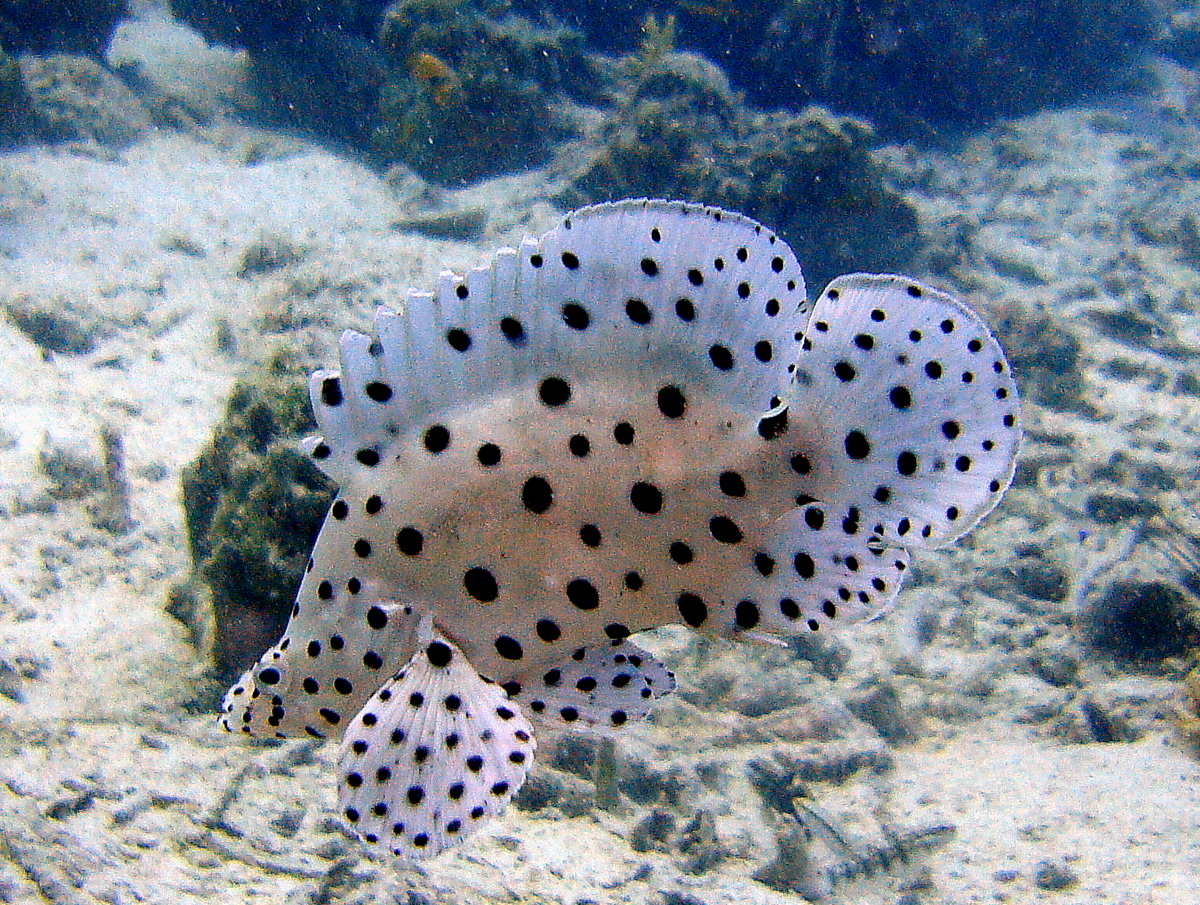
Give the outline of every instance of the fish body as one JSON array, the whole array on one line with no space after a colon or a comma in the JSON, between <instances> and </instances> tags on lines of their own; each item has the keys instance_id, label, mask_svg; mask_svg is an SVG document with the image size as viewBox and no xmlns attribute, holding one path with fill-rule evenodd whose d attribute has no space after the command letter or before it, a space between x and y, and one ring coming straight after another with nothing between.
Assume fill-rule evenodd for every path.
<instances>
[{"instance_id":1,"label":"fish body","mask_svg":"<svg viewBox=\"0 0 1200 905\"><path fill-rule=\"evenodd\" d=\"M225 696L223 724L251 735L341 736L339 790L344 816L362 838L402 856L427 857L455 844L503 807L523 781L535 749L534 723L619 728L644 716L675 684L668 670L627 636L672 622L728 636L788 636L876 616L895 600L912 549L941 546L964 534L996 504L1011 478L1020 431L1015 387L1001 348L976 314L950 296L901 276L856 274L838 278L811 304L796 260L782 240L749 218L689 203L640 200L585 208L465 276L444 272L434 293L409 292L402 314L380 309L374 338L350 331L341 338L341 370L314 373L309 387L321 432L304 446L340 489L313 551L285 636Z\"/></svg>"}]
</instances>

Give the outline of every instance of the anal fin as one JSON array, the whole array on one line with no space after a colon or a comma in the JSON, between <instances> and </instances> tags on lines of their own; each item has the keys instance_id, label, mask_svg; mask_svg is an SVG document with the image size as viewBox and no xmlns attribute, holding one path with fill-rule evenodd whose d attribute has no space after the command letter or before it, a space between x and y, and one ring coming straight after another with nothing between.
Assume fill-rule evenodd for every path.
<instances>
[{"instance_id":1,"label":"anal fin","mask_svg":"<svg viewBox=\"0 0 1200 905\"><path fill-rule=\"evenodd\" d=\"M536 745L529 723L501 687L480 676L457 647L425 623L416 654L394 678L377 691L348 726L339 753L339 801L345 818L364 841L387 848L394 855L412 858L429 857L458 844L482 825L486 817L498 815L526 779Z\"/></svg>"}]
</instances>

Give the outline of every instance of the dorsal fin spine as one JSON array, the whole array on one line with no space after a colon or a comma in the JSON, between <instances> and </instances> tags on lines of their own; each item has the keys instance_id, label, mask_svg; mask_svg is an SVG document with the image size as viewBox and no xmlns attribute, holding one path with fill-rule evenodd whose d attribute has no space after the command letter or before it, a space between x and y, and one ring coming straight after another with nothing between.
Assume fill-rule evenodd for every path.
<instances>
[{"instance_id":1,"label":"dorsal fin spine","mask_svg":"<svg viewBox=\"0 0 1200 905\"><path fill-rule=\"evenodd\" d=\"M755 421L791 383L785 367L796 351L795 333L805 325L804 281L789 248L752 220L707 207L641 200L578 210L540 239L526 238L518 248L500 249L487 266L474 269L463 278L446 270L439 275L434 293L410 290L398 315L381 309L376 318L378 342L354 333L343 341L341 374L346 387L341 405L328 405L317 382L312 385L313 408L331 454L318 464L335 479L358 470L354 455L364 448L383 452L395 435L456 406L510 391L553 372L569 379L659 373L717 395ZM522 324L524 341L514 342L501 331L501 319L512 316ZM725 355L727 345L737 363L722 370L709 361L711 348ZM387 401L365 395L368 382L386 383ZM633 300L652 314L648 321L628 307ZM755 349L769 340L769 353L757 359ZM679 301L683 297L695 314L680 314Z\"/></svg>"},{"instance_id":2,"label":"dorsal fin spine","mask_svg":"<svg viewBox=\"0 0 1200 905\"><path fill-rule=\"evenodd\" d=\"M414 396L412 385L412 372L408 351L406 318L401 314L381 307L376 313L375 322L376 333L380 347L396 350L391 356L380 356L383 379L392 390L394 400L412 400Z\"/></svg>"}]
</instances>

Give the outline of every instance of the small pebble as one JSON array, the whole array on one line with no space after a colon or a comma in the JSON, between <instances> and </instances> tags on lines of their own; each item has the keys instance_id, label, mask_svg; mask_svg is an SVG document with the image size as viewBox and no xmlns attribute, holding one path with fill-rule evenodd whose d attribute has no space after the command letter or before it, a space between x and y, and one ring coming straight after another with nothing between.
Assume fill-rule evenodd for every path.
<instances>
[{"instance_id":1,"label":"small pebble","mask_svg":"<svg viewBox=\"0 0 1200 905\"><path fill-rule=\"evenodd\" d=\"M663 905L706 905L703 901L687 893L670 890L662 892L662 901Z\"/></svg>"},{"instance_id":2,"label":"small pebble","mask_svg":"<svg viewBox=\"0 0 1200 905\"><path fill-rule=\"evenodd\" d=\"M13 305L9 305L6 312L9 320L19 331L45 352L79 355L87 354L94 349L94 331L70 313L49 308L41 310Z\"/></svg>"},{"instance_id":3,"label":"small pebble","mask_svg":"<svg viewBox=\"0 0 1200 905\"><path fill-rule=\"evenodd\" d=\"M1064 890L1078 884L1078 876L1068 868L1055 862L1043 860L1036 865L1034 875L1034 884L1041 889L1055 891Z\"/></svg>"},{"instance_id":4,"label":"small pebble","mask_svg":"<svg viewBox=\"0 0 1200 905\"><path fill-rule=\"evenodd\" d=\"M140 736L139 743L144 747L155 750L167 750L168 746L166 742L156 736L144 733Z\"/></svg>"},{"instance_id":5,"label":"small pebble","mask_svg":"<svg viewBox=\"0 0 1200 905\"><path fill-rule=\"evenodd\" d=\"M676 828L676 820L670 812L655 809L638 822L631 831L629 837L629 844L634 851L643 852L654 850L665 852L669 851L669 841Z\"/></svg>"},{"instance_id":6,"label":"small pebble","mask_svg":"<svg viewBox=\"0 0 1200 905\"><path fill-rule=\"evenodd\" d=\"M281 835L287 838L295 836L303 822L304 812L298 808L293 808L285 811L270 821L272 828Z\"/></svg>"},{"instance_id":7,"label":"small pebble","mask_svg":"<svg viewBox=\"0 0 1200 905\"><path fill-rule=\"evenodd\" d=\"M45 816L51 819L60 820L89 809L94 805L95 797L91 792L82 792L72 797L58 799L49 806L45 812Z\"/></svg>"}]
</instances>

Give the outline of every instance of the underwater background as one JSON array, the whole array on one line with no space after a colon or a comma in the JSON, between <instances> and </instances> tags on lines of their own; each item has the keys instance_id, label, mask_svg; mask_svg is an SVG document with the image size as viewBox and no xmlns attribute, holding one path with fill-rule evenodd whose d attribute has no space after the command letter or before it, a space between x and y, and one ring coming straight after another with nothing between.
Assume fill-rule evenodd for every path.
<instances>
[{"instance_id":1,"label":"underwater background","mask_svg":"<svg viewBox=\"0 0 1200 905\"><path fill-rule=\"evenodd\" d=\"M881 903L1200 903L1200 132L1200 4L1186 1L839 0L596 2L585 0L0 0L0 502L0 901L70 903L287 901L297 903ZM1023 444L1012 489L975 532L948 550L917 556L895 609L880 620L776 647L731 643L668 627L637 639L674 669L680 687L650 719L610 738L571 731L540 739L538 764L505 815L459 850L418 866L379 858L350 838L337 816L332 746L309 740L256 743L221 732L215 717L224 688L279 636L333 489L296 447L313 426L305 377L333 361L342 329L369 329L375 308L553 226L568 209L639 195L717 204L759 219L793 246L813 295L834 275L860 270L908 273L960 295L984 316L1007 351L1022 395Z\"/></svg>"}]
</instances>

